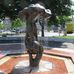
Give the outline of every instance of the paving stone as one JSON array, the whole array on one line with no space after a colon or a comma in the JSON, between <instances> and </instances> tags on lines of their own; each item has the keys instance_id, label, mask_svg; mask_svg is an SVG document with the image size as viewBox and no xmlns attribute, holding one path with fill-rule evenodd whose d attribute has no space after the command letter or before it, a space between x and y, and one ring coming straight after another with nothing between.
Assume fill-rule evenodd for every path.
<instances>
[{"instance_id":1,"label":"paving stone","mask_svg":"<svg viewBox=\"0 0 74 74\"><path fill-rule=\"evenodd\" d=\"M2 71L0 71L0 74L6 74Z\"/></svg>"},{"instance_id":2,"label":"paving stone","mask_svg":"<svg viewBox=\"0 0 74 74\"><path fill-rule=\"evenodd\" d=\"M33 72L41 72L50 71L48 70L52 69L52 63L47 61L41 61L39 65L40 66L35 68L35 67L30 68L32 67L29 67L29 61L27 60L25 61L21 61L16 64L12 72L12 74L21 74Z\"/></svg>"}]
</instances>

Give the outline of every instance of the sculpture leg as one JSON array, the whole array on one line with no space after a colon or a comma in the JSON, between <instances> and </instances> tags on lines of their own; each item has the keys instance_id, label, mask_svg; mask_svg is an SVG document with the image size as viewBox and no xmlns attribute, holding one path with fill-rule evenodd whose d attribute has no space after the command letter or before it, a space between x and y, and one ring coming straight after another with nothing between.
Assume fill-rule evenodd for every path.
<instances>
[{"instance_id":1,"label":"sculpture leg","mask_svg":"<svg viewBox=\"0 0 74 74\"><path fill-rule=\"evenodd\" d=\"M32 53L29 53L29 65L31 68L33 64L33 60L34 60L32 56Z\"/></svg>"},{"instance_id":2,"label":"sculpture leg","mask_svg":"<svg viewBox=\"0 0 74 74\"><path fill-rule=\"evenodd\" d=\"M35 61L37 66L39 66L40 59L42 58L42 53L44 52L38 52L36 55Z\"/></svg>"},{"instance_id":3,"label":"sculpture leg","mask_svg":"<svg viewBox=\"0 0 74 74\"><path fill-rule=\"evenodd\" d=\"M39 50L36 55L35 60L37 66L39 66L40 59L42 58L43 48L42 46L39 46Z\"/></svg>"},{"instance_id":4,"label":"sculpture leg","mask_svg":"<svg viewBox=\"0 0 74 74\"><path fill-rule=\"evenodd\" d=\"M42 56L43 50L42 46L41 45L36 53L32 53L29 51L28 50L29 55L29 59L30 67L38 67L39 65L40 60ZM33 58L33 56L31 55L36 54L35 58Z\"/></svg>"},{"instance_id":5,"label":"sculpture leg","mask_svg":"<svg viewBox=\"0 0 74 74\"><path fill-rule=\"evenodd\" d=\"M37 53L35 58L34 59L31 53L29 53L29 59L30 67L38 67L39 65L40 60L42 56L42 53Z\"/></svg>"},{"instance_id":6,"label":"sculpture leg","mask_svg":"<svg viewBox=\"0 0 74 74\"><path fill-rule=\"evenodd\" d=\"M37 65L35 61L35 60L32 55L34 55L32 53L28 53L29 55L29 66L32 67L37 67Z\"/></svg>"}]
</instances>

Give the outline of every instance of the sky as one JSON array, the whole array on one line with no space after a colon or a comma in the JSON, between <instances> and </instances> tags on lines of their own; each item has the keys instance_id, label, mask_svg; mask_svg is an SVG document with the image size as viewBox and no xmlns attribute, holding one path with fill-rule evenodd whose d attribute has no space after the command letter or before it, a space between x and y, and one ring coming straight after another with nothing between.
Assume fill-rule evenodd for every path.
<instances>
[{"instance_id":1,"label":"sky","mask_svg":"<svg viewBox=\"0 0 74 74\"><path fill-rule=\"evenodd\" d=\"M72 0L73 1L74 3L74 0Z\"/></svg>"},{"instance_id":2,"label":"sky","mask_svg":"<svg viewBox=\"0 0 74 74\"><path fill-rule=\"evenodd\" d=\"M74 6L72 6L71 7L74 11ZM74 3L74 0L71 1Z\"/></svg>"}]
</instances>

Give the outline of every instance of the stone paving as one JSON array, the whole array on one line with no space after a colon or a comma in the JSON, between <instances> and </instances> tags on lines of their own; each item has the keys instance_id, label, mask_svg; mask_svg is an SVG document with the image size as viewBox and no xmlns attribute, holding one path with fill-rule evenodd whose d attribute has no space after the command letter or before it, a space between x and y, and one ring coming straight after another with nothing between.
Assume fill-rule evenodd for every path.
<instances>
[{"instance_id":1,"label":"stone paving","mask_svg":"<svg viewBox=\"0 0 74 74\"><path fill-rule=\"evenodd\" d=\"M58 68L56 73L56 69L55 71L51 73L52 72L48 72L44 73L44 74L50 74L48 73L53 74L55 73L60 74L61 74L61 71L62 73L63 74L65 74L63 72L65 72L66 70L66 74L74 74L74 68L73 70L74 64L74 50L73 52L74 48L74 40L70 39L71 40L67 39L62 39L64 40L60 39L54 38L49 37L51 38L47 37L49 34L45 37L46 38L40 37L39 38L41 43L42 41L42 45L45 46L43 47L49 50L45 51L44 52L44 53L48 53L49 51L49 54L51 54L58 56L65 57L67 57L67 59L62 59L66 61L65 62L65 64L67 64L62 66L64 67L60 67L60 64L63 64L64 62L60 63L59 66L56 66L60 69L58 71ZM7 59L1 59L4 57L8 54L16 54L17 53L18 54L25 53L25 48L26 50L25 45L24 43L0 43L0 60L1 58L0 62L0 71L2 69L5 71L7 71L10 70L12 68L8 68L8 70L7 69L7 67L4 69L2 68L6 67L5 66L1 66L1 64L5 63L2 61L6 60L6 61L12 58L10 57L5 58ZM49 58L50 62L51 62L53 57L54 59L55 57L56 56L52 57L50 60ZM9 63L8 63L5 65L8 66L9 66ZM13 63L14 62L16 58L15 56ZM65 68L64 70L65 66L67 67L67 70ZM57 33L54 35L59 35ZM39 74L43 74L43 73L37 73ZM55 61L57 64L59 63ZM49 55L49 56L50 57L52 56ZM12 61L13 60L9 61L12 62ZM11 64L10 64L11 66L13 65ZM71 59L68 59L69 58ZM63 70L60 70L61 69Z\"/></svg>"},{"instance_id":2,"label":"stone paving","mask_svg":"<svg viewBox=\"0 0 74 74\"><path fill-rule=\"evenodd\" d=\"M52 62L44 61L42 60L40 61L39 67L36 67L36 68L35 67L34 68L31 68L29 67L29 60L25 60L25 61L24 60L20 61L17 63L14 68L17 71L12 74L23 74L23 72L22 71L24 70L24 73L29 73L31 71L33 73L33 72L45 72L46 71L52 70ZM21 71L21 72L20 72ZM19 72L20 72L20 73Z\"/></svg>"},{"instance_id":3,"label":"stone paving","mask_svg":"<svg viewBox=\"0 0 74 74\"><path fill-rule=\"evenodd\" d=\"M55 49L57 50L54 49L50 50L45 50L44 53L46 53L42 56L42 60L52 63L53 64L49 64L49 71L47 71L45 70L44 72L44 67L40 69L42 70L39 72L38 73L38 69L34 70L33 68L34 72L33 70L32 73L24 73L27 74L74 74L74 64L71 60L71 58L70 58L73 53L74 55L74 52L65 52ZM18 62L19 63L25 60L28 60L29 58L27 54L23 54L21 55L15 55L7 56L0 60L0 70L6 73L6 74L10 74L8 73L12 74L24 74L23 71L19 70L20 71L19 73L9 73L12 72L13 72L14 68L14 66L18 66ZM46 63L45 67L48 68ZM74 57L73 55L72 57ZM21 73L20 72L21 72L23 72Z\"/></svg>"}]
</instances>

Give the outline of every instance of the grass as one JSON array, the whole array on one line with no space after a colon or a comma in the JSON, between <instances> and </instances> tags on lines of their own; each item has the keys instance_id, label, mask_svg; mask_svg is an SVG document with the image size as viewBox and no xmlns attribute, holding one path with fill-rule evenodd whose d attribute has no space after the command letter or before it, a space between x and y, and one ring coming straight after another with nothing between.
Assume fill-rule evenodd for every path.
<instances>
[{"instance_id":1,"label":"grass","mask_svg":"<svg viewBox=\"0 0 74 74\"><path fill-rule=\"evenodd\" d=\"M74 39L74 36L54 36L54 38L63 38L70 39Z\"/></svg>"}]
</instances>

